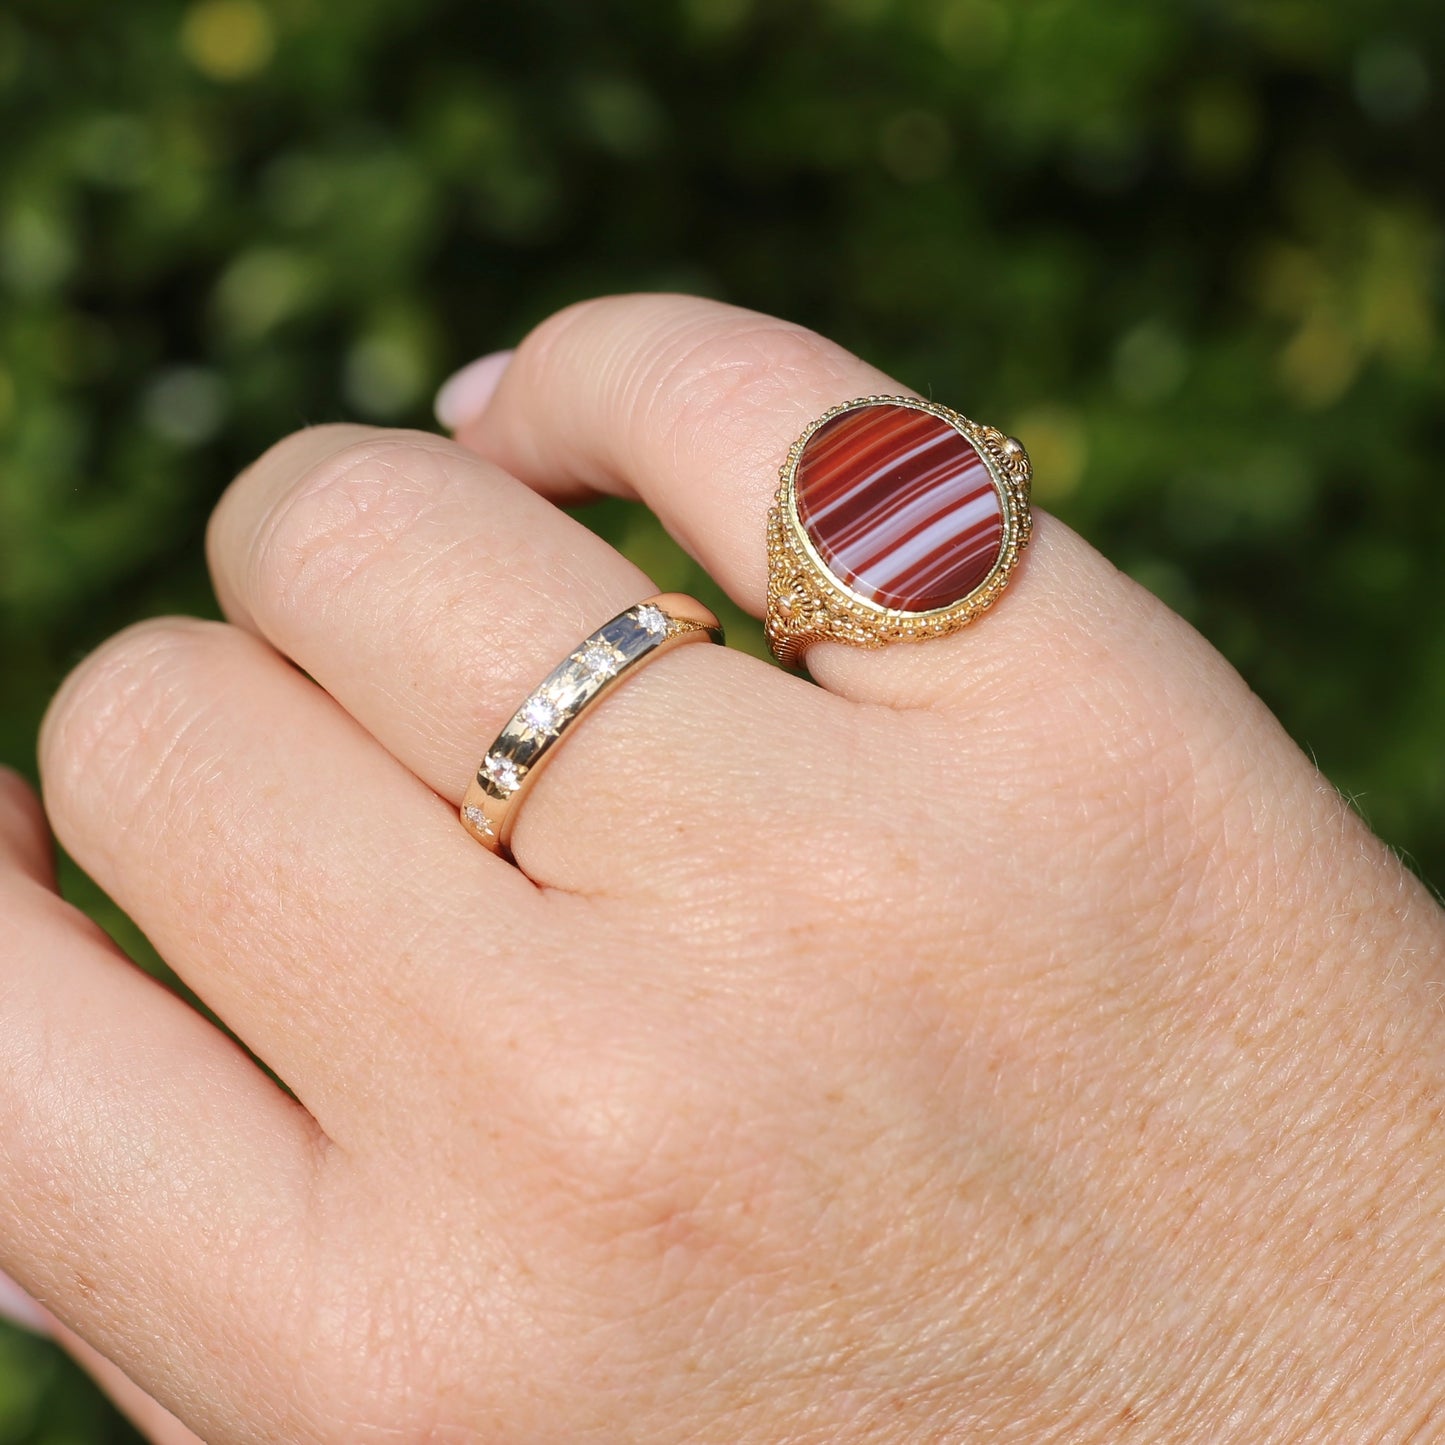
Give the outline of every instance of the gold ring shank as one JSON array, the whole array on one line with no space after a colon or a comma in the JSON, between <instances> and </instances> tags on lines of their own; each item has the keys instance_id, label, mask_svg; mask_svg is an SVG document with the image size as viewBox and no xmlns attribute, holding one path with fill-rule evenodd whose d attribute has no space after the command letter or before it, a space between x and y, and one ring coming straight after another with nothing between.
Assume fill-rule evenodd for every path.
<instances>
[{"instance_id":1,"label":"gold ring shank","mask_svg":"<svg viewBox=\"0 0 1445 1445\"><path fill-rule=\"evenodd\" d=\"M715 614L685 594L660 594L628 608L588 636L529 694L493 742L468 787L460 809L462 827L489 850L510 857L510 840L521 803L562 741L574 728L585 713L623 680L666 652L693 642L723 643L723 631Z\"/></svg>"}]
</instances>

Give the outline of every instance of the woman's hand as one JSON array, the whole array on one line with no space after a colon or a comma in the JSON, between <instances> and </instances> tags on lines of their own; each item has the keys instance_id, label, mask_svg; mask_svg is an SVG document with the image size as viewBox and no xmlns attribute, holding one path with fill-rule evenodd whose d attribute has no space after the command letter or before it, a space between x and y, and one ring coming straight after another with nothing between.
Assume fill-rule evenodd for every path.
<instances>
[{"instance_id":1,"label":"woman's hand","mask_svg":"<svg viewBox=\"0 0 1445 1445\"><path fill-rule=\"evenodd\" d=\"M207 1442L245 1442L1406 1440L1438 1428L1445 1345L1445 918L1208 645L1063 526L1044 516L1015 582L993 613L949 639L876 651L814 648L815 688L738 652L686 647L618 690L570 739L519 815L515 869L465 836L455 808L482 750L530 687L593 626L656 589L639 570L551 504L604 491L641 496L744 608L765 600L764 518L788 444L828 405L897 384L798 328L709 303L657 296L590 303L545 323L451 440L350 426L313 428L277 445L231 487L211 527L211 566L230 626L166 619L126 631L80 667L55 700L41 743L46 802L57 835L294 1098L216 1028L139 973L54 893L41 827L13 788L1 794L0 1264Z\"/></svg>"}]
</instances>

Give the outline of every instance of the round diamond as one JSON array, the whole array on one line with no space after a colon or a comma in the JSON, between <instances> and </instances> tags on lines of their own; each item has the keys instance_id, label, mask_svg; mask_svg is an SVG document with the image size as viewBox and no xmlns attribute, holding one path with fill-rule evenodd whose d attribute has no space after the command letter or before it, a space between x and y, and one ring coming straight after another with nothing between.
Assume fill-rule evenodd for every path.
<instances>
[{"instance_id":1,"label":"round diamond","mask_svg":"<svg viewBox=\"0 0 1445 1445\"><path fill-rule=\"evenodd\" d=\"M670 619L660 608L653 604L644 604L637 609L636 614L637 623L652 637L657 638L666 636L670 630Z\"/></svg>"},{"instance_id":2,"label":"round diamond","mask_svg":"<svg viewBox=\"0 0 1445 1445\"><path fill-rule=\"evenodd\" d=\"M483 770L495 786L505 793L515 792L520 785L521 774L515 762L511 759L499 754L492 753L487 756L483 764Z\"/></svg>"},{"instance_id":3,"label":"round diamond","mask_svg":"<svg viewBox=\"0 0 1445 1445\"><path fill-rule=\"evenodd\" d=\"M489 838L494 835L494 827L482 809L476 805L467 805L462 812L463 819L478 832Z\"/></svg>"},{"instance_id":4,"label":"round diamond","mask_svg":"<svg viewBox=\"0 0 1445 1445\"><path fill-rule=\"evenodd\" d=\"M555 730L562 718L562 710L553 699L543 694L539 694L530 698L523 708L521 714L523 722L535 732L549 733Z\"/></svg>"},{"instance_id":5,"label":"round diamond","mask_svg":"<svg viewBox=\"0 0 1445 1445\"><path fill-rule=\"evenodd\" d=\"M590 641L578 654L579 660L585 670L598 678L612 676L618 669L618 657L614 650L602 641Z\"/></svg>"}]
</instances>

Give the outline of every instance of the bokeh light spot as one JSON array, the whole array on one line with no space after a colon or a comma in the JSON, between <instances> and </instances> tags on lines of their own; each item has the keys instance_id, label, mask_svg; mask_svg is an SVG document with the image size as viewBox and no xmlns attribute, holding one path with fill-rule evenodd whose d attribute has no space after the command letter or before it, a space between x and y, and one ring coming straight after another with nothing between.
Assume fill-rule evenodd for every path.
<instances>
[{"instance_id":1,"label":"bokeh light spot","mask_svg":"<svg viewBox=\"0 0 1445 1445\"><path fill-rule=\"evenodd\" d=\"M226 398L224 384L214 371L198 366L175 366L158 373L147 386L142 397L142 415L149 428L164 439L180 446L197 446L215 435L224 419Z\"/></svg>"},{"instance_id":2,"label":"bokeh light spot","mask_svg":"<svg viewBox=\"0 0 1445 1445\"><path fill-rule=\"evenodd\" d=\"M403 413L417 401L429 378L427 365L419 350L406 336L378 333L363 338L351 347L345 361L343 388L348 403L363 415L376 419L391 419Z\"/></svg>"},{"instance_id":3,"label":"bokeh light spot","mask_svg":"<svg viewBox=\"0 0 1445 1445\"><path fill-rule=\"evenodd\" d=\"M199 0L190 6L183 18L180 37L183 52L194 67L210 79L222 82L234 82L251 78L266 68L274 55L275 39L273 23L267 11L254 0Z\"/></svg>"},{"instance_id":4,"label":"bokeh light spot","mask_svg":"<svg viewBox=\"0 0 1445 1445\"><path fill-rule=\"evenodd\" d=\"M638 159L656 150L666 129L666 119L651 96L633 80L618 76L598 76L579 87L578 98L587 132L599 147L623 159Z\"/></svg>"},{"instance_id":5,"label":"bokeh light spot","mask_svg":"<svg viewBox=\"0 0 1445 1445\"><path fill-rule=\"evenodd\" d=\"M1055 404L1043 404L1027 411L1017 419L1014 432L1028 452L1033 468L1033 497L1040 502L1053 502L1072 494L1078 487L1084 475L1088 456L1088 444L1081 418L1073 409Z\"/></svg>"},{"instance_id":6,"label":"bokeh light spot","mask_svg":"<svg viewBox=\"0 0 1445 1445\"><path fill-rule=\"evenodd\" d=\"M1326 313L1320 312L1310 317L1286 344L1279 358L1279 373L1285 389L1298 404L1307 408L1323 408L1336 402L1355 380L1360 364L1360 354L1354 340L1337 321Z\"/></svg>"},{"instance_id":7,"label":"bokeh light spot","mask_svg":"<svg viewBox=\"0 0 1445 1445\"><path fill-rule=\"evenodd\" d=\"M32 204L21 204L14 207L0 225L0 275L12 290L23 295L40 295L55 289L70 272L75 262L75 250L71 233L51 211Z\"/></svg>"},{"instance_id":8,"label":"bokeh light spot","mask_svg":"<svg viewBox=\"0 0 1445 1445\"><path fill-rule=\"evenodd\" d=\"M892 118L882 128L878 141L880 158L887 171L904 184L918 184L938 179L947 172L953 153L953 140L946 122L937 114L919 110L910 110Z\"/></svg>"},{"instance_id":9,"label":"bokeh light spot","mask_svg":"<svg viewBox=\"0 0 1445 1445\"><path fill-rule=\"evenodd\" d=\"M1189 363L1188 351L1179 336L1164 323L1152 320L1141 323L1122 336L1115 349L1112 370L1115 387L1125 399L1139 405L1147 405L1160 401L1178 390L1187 375Z\"/></svg>"},{"instance_id":10,"label":"bokeh light spot","mask_svg":"<svg viewBox=\"0 0 1445 1445\"><path fill-rule=\"evenodd\" d=\"M726 34L739 29L750 19L753 6L752 0L685 0L685 12L695 31L708 36Z\"/></svg>"},{"instance_id":11,"label":"bokeh light spot","mask_svg":"<svg viewBox=\"0 0 1445 1445\"><path fill-rule=\"evenodd\" d=\"M855 24L868 25L882 20L893 7L893 0L831 0L831 8L844 20Z\"/></svg>"},{"instance_id":12,"label":"bokeh light spot","mask_svg":"<svg viewBox=\"0 0 1445 1445\"><path fill-rule=\"evenodd\" d=\"M1303 247L1287 242L1279 241L1268 244L1259 256L1256 275L1257 292L1262 309L1277 315L1296 316L1309 310L1326 288L1328 278L1324 266L1316 255Z\"/></svg>"},{"instance_id":13,"label":"bokeh light spot","mask_svg":"<svg viewBox=\"0 0 1445 1445\"><path fill-rule=\"evenodd\" d=\"M143 183L151 176L153 165L153 146L148 128L138 117L123 113L105 113L89 118L75 133L73 154L76 170L93 183L118 189L128 188Z\"/></svg>"},{"instance_id":14,"label":"bokeh light spot","mask_svg":"<svg viewBox=\"0 0 1445 1445\"><path fill-rule=\"evenodd\" d=\"M303 153L287 152L279 156L267 166L260 179L260 190L268 210L280 224L292 229L303 229L320 221L334 202L338 177L336 170L315 157Z\"/></svg>"},{"instance_id":15,"label":"bokeh light spot","mask_svg":"<svg viewBox=\"0 0 1445 1445\"><path fill-rule=\"evenodd\" d=\"M1425 60L1413 46L1397 39L1379 39L1364 47L1356 58L1353 75L1355 95L1360 106L1371 119L1383 125L1410 120L1422 109L1430 94L1430 75Z\"/></svg>"},{"instance_id":16,"label":"bokeh light spot","mask_svg":"<svg viewBox=\"0 0 1445 1445\"><path fill-rule=\"evenodd\" d=\"M1251 94L1234 84L1210 83L1199 90L1185 106L1183 114L1184 143L1196 170L1210 176L1224 177L1236 174L1248 165L1258 149L1260 122L1258 106Z\"/></svg>"},{"instance_id":17,"label":"bokeh light spot","mask_svg":"<svg viewBox=\"0 0 1445 1445\"><path fill-rule=\"evenodd\" d=\"M224 272L217 286L215 296L218 319L225 330L240 339L254 339L263 335L300 308L306 299L312 278L310 270L298 255L280 248L260 247L241 254Z\"/></svg>"},{"instance_id":18,"label":"bokeh light spot","mask_svg":"<svg viewBox=\"0 0 1445 1445\"><path fill-rule=\"evenodd\" d=\"M940 43L952 59L970 68L982 68L998 61L1007 47L1010 31L1010 14L998 0L953 0L939 7L936 23L936 32Z\"/></svg>"}]
</instances>

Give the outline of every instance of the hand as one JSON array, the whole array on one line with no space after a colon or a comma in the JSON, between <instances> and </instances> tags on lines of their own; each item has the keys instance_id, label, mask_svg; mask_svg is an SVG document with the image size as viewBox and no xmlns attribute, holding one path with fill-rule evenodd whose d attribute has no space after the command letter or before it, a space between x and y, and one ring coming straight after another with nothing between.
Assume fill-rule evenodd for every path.
<instances>
[{"instance_id":1,"label":"hand","mask_svg":"<svg viewBox=\"0 0 1445 1445\"><path fill-rule=\"evenodd\" d=\"M45 797L56 834L294 1098L216 1028L137 972L54 894L41 829L12 789L0 804L0 958L4 958L0 1264L207 1442L1387 1440L1436 1424L1445 1336L1445 1035L1442 912L1319 776L1228 666L1187 626L1048 516L997 609L953 638L878 651L814 648L815 687L732 650L685 647L617 690L570 739L519 815L515 869L464 835L454 810L482 749L539 676L599 622L657 588L552 503L609 491L640 496L744 608L762 610L764 517L788 443L828 405L897 385L814 335L749 313L680 298L627 298L570 309L531 336L453 441L417 433L325 426L286 439L234 483L211 526L211 567L230 626L167 619L127 631L82 665L55 700L41 742Z\"/></svg>"}]
</instances>

